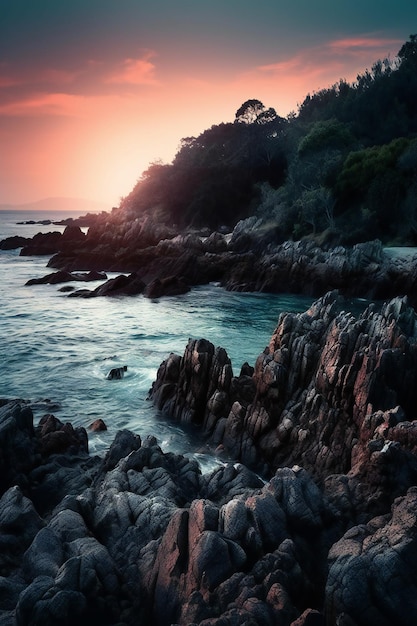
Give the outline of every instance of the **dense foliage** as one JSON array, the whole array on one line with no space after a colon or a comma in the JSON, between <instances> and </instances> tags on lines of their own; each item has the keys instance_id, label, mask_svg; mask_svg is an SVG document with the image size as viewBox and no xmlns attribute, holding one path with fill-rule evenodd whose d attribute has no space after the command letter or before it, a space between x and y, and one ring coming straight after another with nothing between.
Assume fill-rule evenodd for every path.
<instances>
[{"instance_id":1,"label":"dense foliage","mask_svg":"<svg viewBox=\"0 0 417 626\"><path fill-rule=\"evenodd\" d=\"M352 84L342 80L330 87L307 96L294 114L285 119L256 99L248 100L237 110L234 122L215 125L197 137L184 138L172 164L153 163L142 176L130 194L123 199L119 210L132 216L151 211L164 221L181 226L233 227L239 219L255 213L277 224L277 236L288 238L319 235L322 241L351 243L377 237L385 242L416 245L417 236L417 35L412 35L399 51L395 60L378 61Z\"/></svg>"}]
</instances>

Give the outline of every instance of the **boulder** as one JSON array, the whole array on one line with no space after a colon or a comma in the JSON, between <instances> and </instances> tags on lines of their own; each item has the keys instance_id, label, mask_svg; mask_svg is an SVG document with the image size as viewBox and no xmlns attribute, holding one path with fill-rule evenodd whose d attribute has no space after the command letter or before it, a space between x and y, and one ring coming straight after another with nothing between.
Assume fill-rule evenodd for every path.
<instances>
[{"instance_id":1,"label":"boulder","mask_svg":"<svg viewBox=\"0 0 417 626\"><path fill-rule=\"evenodd\" d=\"M127 370L127 366L125 365L121 367L112 368L106 376L107 380L119 380L124 378L124 374Z\"/></svg>"},{"instance_id":2,"label":"boulder","mask_svg":"<svg viewBox=\"0 0 417 626\"><path fill-rule=\"evenodd\" d=\"M144 295L149 298L159 298L163 296L169 296L180 295L186 293L190 290L190 287L183 279L176 276L169 276L166 278L161 279L157 278L147 284L144 290Z\"/></svg>"},{"instance_id":3,"label":"boulder","mask_svg":"<svg viewBox=\"0 0 417 626\"><path fill-rule=\"evenodd\" d=\"M373 519L366 525L351 528L331 549L329 555L329 574L326 586L326 613L329 623L353 626L369 626L376 625L387 626L394 623L400 626L415 623L417 619L417 583L415 561L417 547L416 536L417 487L412 487L406 495L395 500L390 517Z\"/></svg>"}]
</instances>

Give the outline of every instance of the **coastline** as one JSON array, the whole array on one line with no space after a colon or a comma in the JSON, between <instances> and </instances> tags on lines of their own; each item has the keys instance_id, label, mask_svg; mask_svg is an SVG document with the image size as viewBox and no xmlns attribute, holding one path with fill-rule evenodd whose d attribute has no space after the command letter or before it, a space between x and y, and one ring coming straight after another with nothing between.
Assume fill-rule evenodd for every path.
<instances>
[{"instance_id":1,"label":"coastline","mask_svg":"<svg viewBox=\"0 0 417 626\"><path fill-rule=\"evenodd\" d=\"M401 298L367 310L357 319L341 310L340 296L334 292L317 301L303 314L282 314L267 350L259 356L253 373L247 366L231 380L227 353L203 340L189 346L183 358L173 356L162 365L152 392L154 401L166 400L163 409L173 418L197 421L217 435L223 430L222 446L240 455L203 474L195 461L161 450L155 437L143 438L125 429L118 432L104 458L88 455L85 430L62 423L49 413L34 427L31 409L11 401L0 408L2 527L15 530L4 535L0 584L9 599L2 606L6 623L24 623L42 610L42 623L50 624L59 601L62 620L73 622L75 605L80 619L129 626L138 623L222 624L226 620L255 620L272 626L277 620L289 626L336 624L344 614L355 616L372 608L372 624L384 614L403 616L402 595L391 594L387 566L409 592L413 566L405 555L417 545L416 524L417 431L412 420L417 390L408 382L417 375L417 314ZM249 468L260 469L248 440L261 442L261 449L280 451L281 460L263 481ZM197 407L210 412L202 418ZM286 462L281 452L292 451ZM298 409L301 397L306 413ZM228 418L225 406L232 404ZM225 400L231 389L235 396Z\"/></svg>"}]
</instances>

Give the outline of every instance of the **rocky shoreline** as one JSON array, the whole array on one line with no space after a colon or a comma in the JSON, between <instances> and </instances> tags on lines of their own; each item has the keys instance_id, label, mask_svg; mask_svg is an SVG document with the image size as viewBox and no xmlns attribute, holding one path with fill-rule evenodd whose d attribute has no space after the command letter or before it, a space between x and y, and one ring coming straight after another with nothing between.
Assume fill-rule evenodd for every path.
<instances>
[{"instance_id":1,"label":"rocky shoreline","mask_svg":"<svg viewBox=\"0 0 417 626\"><path fill-rule=\"evenodd\" d=\"M22 248L20 255L50 255L48 267L75 275L74 280L83 272L121 272L116 285L114 279L93 290L74 290L71 296L90 297L106 295L144 295L151 298L184 293L196 285L218 282L227 290L278 293L295 293L318 297L333 289L348 297L358 297L374 300L384 300L407 295L412 306L417 306L417 253L405 256L393 255L386 252L379 240L356 244L349 248L331 244L331 233L325 243L319 244L311 238L299 241L279 241L275 224L266 223L253 217L238 223L231 234L227 235L218 232L179 230L146 216L128 221L117 213L100 216L85 234L77 225L68 225L63 233L40 233L30 240L12 237L0 242L0 249Z\"/></svg>"},{"instance_id":2,"label":"rocky shoreline","mask_svg":"<svg viewBox=\"0 0 417 626\"><path fill-rule=\"evenodd\" d=\"M221 626L226 625L341 626L406 625L417 622L417 570L414 556L417 546L417 432L415 419L417 367L417 316L404 297L372 306L356 317L344 311L341 295L331 291L301 314L282 314L269 345L252 366L246 363L235 377L226 351L204 339L190 341L183 356L170 355L161 366L149 395L169 418L199 425L204 436L224 459L222 467L203 475L196 462L161 450L155 437L119 431L104 458L89 455L86 430L63 423L47 413L35 428L31 409L18 401L3 401L0 410L0 564L0 625L102 624L129 626L136 624Z\"/></svg>"}]
</instances>

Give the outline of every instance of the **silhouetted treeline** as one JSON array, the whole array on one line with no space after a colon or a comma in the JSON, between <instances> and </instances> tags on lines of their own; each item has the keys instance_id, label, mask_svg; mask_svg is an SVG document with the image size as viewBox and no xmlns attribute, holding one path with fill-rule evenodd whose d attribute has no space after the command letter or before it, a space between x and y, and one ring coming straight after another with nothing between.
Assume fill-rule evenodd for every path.
<instances>
[{"instance_id":1,"label":"silhouetted treeline","mask_svg":"<svg viewBox=\"0 0 417 626\"><path fill-rule=\"evenodd\" d=\"M237 111L234 122L215 125L197 137L184 138L172 164L154 163L148 168L129 195L121 201L120 209L128 219L140 213L151 212L160 219L179 226L206 226L212 229L231 228L242 218L255 214L277 223L277 237L298 239L304 236L314 236L325 242L349 244L377 237L388 243L417 245L417 35L412 35L399 51L396 58L377 61L351 84L344 80L306 97L295 113L285 119L256 99L245 101Z\"/></svg>"}]
</instances>

